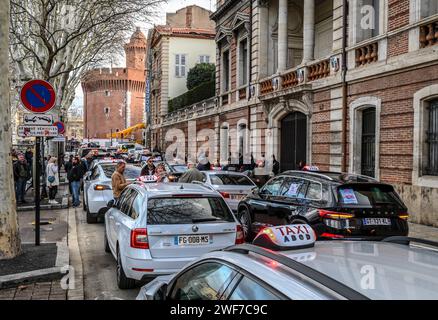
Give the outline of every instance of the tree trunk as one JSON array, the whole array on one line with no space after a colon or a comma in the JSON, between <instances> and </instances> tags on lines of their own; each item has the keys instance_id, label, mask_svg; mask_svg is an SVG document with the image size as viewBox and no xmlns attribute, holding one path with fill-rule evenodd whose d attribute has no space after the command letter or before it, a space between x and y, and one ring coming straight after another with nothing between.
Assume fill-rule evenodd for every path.
<instances>
[{"instance_id":1,"label":"tree trunk","mask_svg":"<svg viewBox=\"0 0 438 320\"><path fill-rule=\"evenodd\" d=\"M0 259L10 259L20 254L20 240L16 208L14 184L12 170L11 144L10 117L10 105L9 94L10 94L8 62L9 30L9 0L0 0L0 39Z\"/></svg>"}]
</instances>

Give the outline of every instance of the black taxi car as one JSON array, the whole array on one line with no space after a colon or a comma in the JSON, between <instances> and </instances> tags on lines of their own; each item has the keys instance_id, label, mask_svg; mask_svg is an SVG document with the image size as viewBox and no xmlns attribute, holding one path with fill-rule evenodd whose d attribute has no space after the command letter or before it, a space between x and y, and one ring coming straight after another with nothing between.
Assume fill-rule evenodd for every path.
<instances>
[{"instance_id":1,"label":"black taxi car","mask_svg":"<svg viewBox=\"0 0 438 320\"><path fill-rule=\"evenodd\" d=\"M310 224L315 231L318 238L332 239L343 238L372 238L376 239L391 236L408 236L408 210L392 186L387 184L381 183L372 178L355 174L349 174L332 172L286 171L269 180L262 188L254 190L238 204L238 217L249 240L262 229L266 227L289 224Z\"/></svg>"}]
</instances>

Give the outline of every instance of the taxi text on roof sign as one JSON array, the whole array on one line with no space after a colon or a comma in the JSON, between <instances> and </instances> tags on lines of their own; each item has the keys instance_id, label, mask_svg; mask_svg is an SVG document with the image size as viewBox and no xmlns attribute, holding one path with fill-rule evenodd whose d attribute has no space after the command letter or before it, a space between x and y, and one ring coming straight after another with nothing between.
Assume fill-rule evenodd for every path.
<instances>
[{"instance_id":1,"label":"taxi text on roof sign","mask_svg":"<svg viewBox=\"0 0 438 320\"><path fill-rule=\"evenodd\" d=\"M316 236L314 231L308 224L299 224L295 225L276 226L263 229L254 239L253 244L275 250L288 250L299 249L313 246L316 240Z\"/></svg>"}]
</instances>

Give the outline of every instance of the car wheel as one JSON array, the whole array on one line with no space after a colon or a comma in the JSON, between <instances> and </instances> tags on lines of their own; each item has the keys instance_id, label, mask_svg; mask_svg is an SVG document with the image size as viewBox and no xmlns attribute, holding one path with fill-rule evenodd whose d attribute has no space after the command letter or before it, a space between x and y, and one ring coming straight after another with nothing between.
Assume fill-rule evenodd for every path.
<instances>
[{"instance_id":1,"label":"car wheel","mask_svg":"<svg viewBox=\"0 0 438 320\"><path fill-rule=\"evenodd\" d=\"M106 226L105 224L104 239L104 249L106 253L110 253L111 252L107 236L106 230Z\"/></svg>"},{"instance_id":2,"label":"car wheel","mask_svg":"<svg viewBox=\"0 0 438 320\"><path fill-rule=\"evenodd\" d=\"M296 219L291 219L290 225L291 223L291 225L304 224L308 224L308 222L302 219L300 219L294 218Z\"/></svg>"},{"instance_id":3,"label":"car wheel","mask_svg":"<svg viewBox=\"0 0 438 320\"><path fill-rule=\"evenodd\" d=\"M83 207L83 211L87 211L87 206L85 200L85 194L86 193L82 192L82 199Z\"/></svg>"},{"instance_id":4,"label":"car wheel","mask_svg":"<svg viewBox=\"0 0 438 320\"><path fill-rule=\"evenodd\" d=\"M86 220L88 224L93 224L97 223L98 219L98 217L96 217L92 216L90 212L87 207L86 212Z\"/></svg>"},{"instance_id":5,"label":"car wheel","mask_svg":"<svg viewBox=\"0 0 438 320\"><path fill-rule=\"evenodd\" d=\"M251 216L248 209L245 207L241 211L240 210L238 215L239 221L242 225L243 230L244 232L246 242L247 241L249 241L251 236L251 231L252 221Z\"/></svg>"},{"instance_id":6,"label":"car wheel","mask_svg":"<svg viewBox=\"0 0 438 320\"><path fill-rule=\"evenodd\" d=\"M121 259L120 250L117 250L117 284L119 288L120 289L124 290L125 289L131 289L135 287L135 280L133 279L127 278L125 273L124 272L122 263Z\"/></svg>"}]
</instances>

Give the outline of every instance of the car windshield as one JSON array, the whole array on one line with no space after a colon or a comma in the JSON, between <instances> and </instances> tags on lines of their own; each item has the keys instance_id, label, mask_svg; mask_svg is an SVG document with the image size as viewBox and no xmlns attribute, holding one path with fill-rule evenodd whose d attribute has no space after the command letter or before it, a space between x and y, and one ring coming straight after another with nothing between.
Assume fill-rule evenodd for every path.
<instances>
[{"instance_id":1,"label":"car windshield","mask_svg":"<svg viewBox=\"0 0 438 320\"><path fill-rule=\"evenodd\" d=\"M139 177L140 176L141 168L135 166L127 165L125 169L124 175L126 179L135 179ZM111 163L109 164L102 164L101 166L107 178L111 178L113 173L115 172L116 167L116 163Z\"/></svg>"},{"instance_id":2,"label":"car windshield","mask_svg":"<svg viewBox=\"0 0 438 320\"><path fill-rule=\"evenodd\" d=\"M392 186L386 185L379 185L371 184L373 185L363 184L350 184L348 185L343 185L337 188L338 203L343 206L350 206L373 207L383 205L387 205L399 207L403 207L401 201L396 194Z\"/></svg>"},{"instance_id":3,"label":"car windshield","mask_svg":"<svg viewBox=\"0 0 438 320\"><path fill-rule=\"evenodd\" d=\"M155 198L148 200L148 213L147 224L152 225L185 224L220 222L234 222L234 218L222 198L217 197L205 198L198 197L182 198Z\"/></svg>"},{"instance_id":4,"label":"car windshield","mask_svg":"<svg viewBox=\"0 0 438 320\"><path fill-rule=\"evenodd\" d=\"M254 183L247 177L243 175L237 175L217 174L212 174L214 175L210 175L211 183L214 185L237 185L250 186L254 186Z\"/></svg>"}]
</instances>

